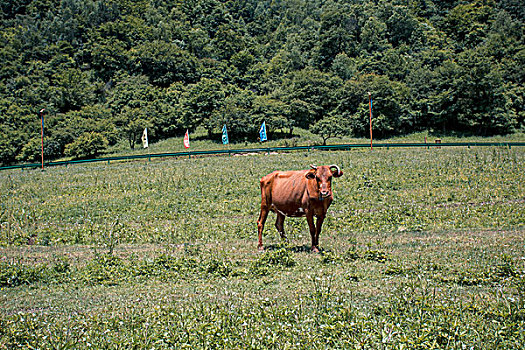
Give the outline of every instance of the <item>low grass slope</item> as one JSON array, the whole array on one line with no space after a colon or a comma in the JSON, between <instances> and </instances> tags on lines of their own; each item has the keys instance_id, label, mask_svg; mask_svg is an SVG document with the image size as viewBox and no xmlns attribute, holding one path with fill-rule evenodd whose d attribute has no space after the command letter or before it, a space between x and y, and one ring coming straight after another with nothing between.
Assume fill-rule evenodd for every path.
<instances>
[{"instance_id":1,"label":"low grass slope","mask_svg":"<svg viewBox=\"0 0 525 350\"><path fill-rule=\"evenodd\" d=\"M354 348L444 348L521 349L525 343L525 247L523 238L525 219L525 150L520 148L476 147L469 148L356 150L340 152L310 152L220 157L169 158L161 160L102 163L50 168L43 172L32 169L0 172L1 220L0 249L0 348L203 348L280 348L313 349ZM270 214L265 233L265 253L257 253L256 222L260 205L259 178L276 169L307 169L310 164L339 164L345 175L333 180L334 198L320 238L321 254L308 252L310 239L305 219L287 219L285 225L290 241L282 244L273 225L274 215Z\"/></svg>"}]
</instances>

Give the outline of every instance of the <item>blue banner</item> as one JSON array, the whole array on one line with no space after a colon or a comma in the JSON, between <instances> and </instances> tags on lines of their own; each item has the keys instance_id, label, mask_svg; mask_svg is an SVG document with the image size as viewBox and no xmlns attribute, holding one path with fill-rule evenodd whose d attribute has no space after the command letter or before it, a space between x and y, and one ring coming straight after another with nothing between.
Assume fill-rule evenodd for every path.
<instances>
[{"instance_id":1,"label":"blue banner","mask_svg":"<svg viewBox=\"0 0 525 350\"><path fill-rule=\"evenodd\" d=\"M226 145L227 144L229 143L228 133L227 132L227 128L225 124L222 129L222 143Z\"/></svg>"},{"instance_id":2,"label":"blue banner","mask_svg":"<svg viewBox=\"0 0 525 350\"><path fill-rule=\"evenodd\" d=\"M259 135L260 133L260 142L267 141L267 137L266 128L265 122L263 122L260 128Z\"/></svg>"},{"instance_id":3,"label":"blue banner","mask_svg":"<svg viewBox=\"0 0 525 350\"><path fill-rule=\"evenodd\" d=\"M41 118L41 129L42 137L43 139L44 131L44 113L45 109L41 109L39 113Z\"/></svg>"}]
</instances>

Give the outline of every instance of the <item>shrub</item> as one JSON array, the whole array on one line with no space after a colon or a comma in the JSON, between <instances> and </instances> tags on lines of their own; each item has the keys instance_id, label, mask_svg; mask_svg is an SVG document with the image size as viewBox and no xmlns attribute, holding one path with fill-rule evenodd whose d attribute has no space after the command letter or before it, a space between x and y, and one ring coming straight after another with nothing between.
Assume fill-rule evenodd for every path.
<instances>
[{"instance_id":1,"label":"shrub","mask_svg":"<svg viewBox=\"0 0 525 350\"><path fill-rule=\"evenodd\" d=\"M99 154L108 147L109 143L105 136L99 133L93 132L86 132L81 135L74 141L66 146L64 152L66 156L70 156L76 158L81 158L95 156Z\"/></svg>"}]
</instances>

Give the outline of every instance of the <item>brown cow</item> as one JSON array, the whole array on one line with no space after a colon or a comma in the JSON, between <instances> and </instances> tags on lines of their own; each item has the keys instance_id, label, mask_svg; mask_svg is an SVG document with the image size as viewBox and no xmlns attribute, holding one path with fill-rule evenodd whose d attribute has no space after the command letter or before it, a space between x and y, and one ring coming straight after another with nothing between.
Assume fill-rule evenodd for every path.
<instances>
[{"instance_id":1,"label":"brown cow","mask_svg":"<svg viewBox=\"0 0 525 350\"><path fill-rule=\"evenodd\" d=\"M269 211L273 211L278 215L275 225L282 239L286 239L284 228L285 217L301 217L306 216L310 231L312 244L311 250L318 253L319 236L327 210L333 200L331 185L332 177L339 177L344 174L337 165L323 166L311 166L311 170L293 171L275 171L263 177L260 182L261 190L261 209L258 221L258 249L263 250L262 234ZM314 224L314 216L318 218Z\"/></svg>"}]
</instances>

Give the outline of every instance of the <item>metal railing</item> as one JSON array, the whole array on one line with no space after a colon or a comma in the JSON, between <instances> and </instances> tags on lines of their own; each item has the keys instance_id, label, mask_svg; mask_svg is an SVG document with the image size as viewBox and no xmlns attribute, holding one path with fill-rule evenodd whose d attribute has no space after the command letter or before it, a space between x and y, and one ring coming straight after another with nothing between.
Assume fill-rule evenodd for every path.
<instances>
[{"instance_id":1,"label":"metal railing","mask_svg":"<svg viewBox=\"0 0 525 350\"><path fill-rule=\"evenodd\" d=\"M107 157L62 161L56 161L44 162L44 167L59 166L65 166L84 163L105 162L110 163L113 161L123 161L139 159L145 159L179 157L190 157L212 155L228 155L254 153L288 152L297 151L311 151L318 150L322 151L339 150L348 150L358 148L370 148L370 144L346 144L319 146L274 147L266 147L243 149L213 150L175 152L171 153L161 153L123 156ZM504 147L508 148L525 146L525 142L461 142L439 143L381 143L373 144L373 148L392 148L407 147L411 148L418 147L424 148L457 147L484 147L488 146L497 147ZM0 170L15 169L39 168L43 165L40 163L33 163L31 164L24 164L5 166L0 167Z\"/></svg>"}]
</instances>

